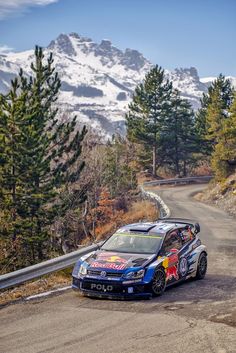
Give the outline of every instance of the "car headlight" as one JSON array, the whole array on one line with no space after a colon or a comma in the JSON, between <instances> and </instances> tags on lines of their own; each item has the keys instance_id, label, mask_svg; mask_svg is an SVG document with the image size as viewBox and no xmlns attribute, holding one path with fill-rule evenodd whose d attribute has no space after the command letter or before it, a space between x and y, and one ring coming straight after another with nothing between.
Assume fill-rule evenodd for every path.
<instances>
[{"instance_id":1,"label":"car headlight","mask_svg":"<svg viewBox=\"0 0 236 353\"><path fill-rule=\"evenodd\" d=\"M130 279L139 279L143 277L145 272L145 271L146 270L142 269L138 271L133 271L129 272L123 276L125 277L123 278Z\"/></svg>"},{"instance_id":2,"label":"car headlight","mask_svg":"<svg viewBox=\"0 0 236 353\"><path fill-rule=\"evenodd\" d=\"M83 275L83 276L87 274L87 267L82 263L79 269L78 275L79 273L79 275Z\"/></svg>"}]
</instances>

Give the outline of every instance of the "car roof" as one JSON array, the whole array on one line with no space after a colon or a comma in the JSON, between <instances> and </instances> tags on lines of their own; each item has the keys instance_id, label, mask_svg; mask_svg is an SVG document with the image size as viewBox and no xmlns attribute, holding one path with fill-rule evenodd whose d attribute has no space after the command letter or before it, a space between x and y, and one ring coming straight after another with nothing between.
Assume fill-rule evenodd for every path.
<instances>
[{"instance_id":1,"label":"car roof","mask_svg":"<svg viewBox=\"0 0 236 353\"><path fill-rule=\"evenodd\" d=\"M127 232L132 233L141 233L144 235L157 234L164 237L166 233L170 230L175 228L175 224L170 224L163 222L155 222L151 223L136 223L127 225L121 228L116 232L119 233Z\"/></svg>"},{"instance_id":2,"label":"car roof","mask_svg":"<svg viewBox=\"0 0 236 353\"><path fill-rule=\"evenodd\" d=\"M116 233L121 233L125 232L134 233L141 233L144 235L157 234L163 237L167 234L166 233L173 229L182 228L186 226L189 226L194 227L195 225L195 221L187 219L179 218L169 218L167 219L161 219L154 222L137 223L126 225L119 229Z\"/></svg>"}]
</instances>

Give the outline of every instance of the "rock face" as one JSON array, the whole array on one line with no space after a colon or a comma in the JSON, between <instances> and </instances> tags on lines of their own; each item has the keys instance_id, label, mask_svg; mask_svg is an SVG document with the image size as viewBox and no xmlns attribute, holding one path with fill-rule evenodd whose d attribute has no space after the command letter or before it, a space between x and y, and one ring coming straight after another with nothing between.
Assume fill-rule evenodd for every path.
<instances>
[{"instance_id":1,"label":"rock face","mask_svg":"<svg viewBox=\"0 0 236 353\"><path fill-rule=\"evenodd\" d=\"M53 52L54 62L61 79L62 85L58 102L62 114L70 116L77 115L78 122L87 124L109 137L116 132L124 134L125 130L124 116L136 85L141 82L145 75L153 65L137 50L127 49L123 51L117 48L108 40L103 40L98 44L94 42L89 38L81 37L76 33L72 33L68 35L62 33L45 48L45 57L49 52ZM181 95L189 100L195 110L199 105L199 100L203 92L207 91L207 84L201 82L196 69L192 67L189 69L177 69L172 72L166 71L167 76L173 81L175 87L181 91ZM34 51L30 50L19 53L9 53L5 55L0 55L0 93L6 93L9 87L10 80L15 77L21 66L27 75L31 73L30 63L34 60Z\"/></svg>"},{"instance_id":2,"label":"rock face","mask_svg":"<svg viewBox=\"0 0 236 353\"><path fill-rule=\"evenodd\" d=\"M179 90L180 90L181 94L182 97L188 99L192 105L194 109L198 109L199 107L199 102L203 92L207 92L207 86L203 83L201 82L196 68L192 67L190 68L185 68L175 69L173 72L169 73L169 77L173 82L173 86Z\"/></svg>"}]
</instances>

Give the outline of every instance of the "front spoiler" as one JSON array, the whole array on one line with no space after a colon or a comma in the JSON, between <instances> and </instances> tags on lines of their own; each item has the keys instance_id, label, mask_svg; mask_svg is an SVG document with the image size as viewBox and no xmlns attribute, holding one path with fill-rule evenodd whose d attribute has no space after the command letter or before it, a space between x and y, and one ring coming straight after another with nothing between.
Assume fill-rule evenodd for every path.
<instances>
[{"instance_id":1,"label":"front spoiler","mask_svg":"<svg viewBox=\"0 0 236 353\"><path fill-rule=\"evenodd\" d=\"M81 293L85 296L97 298L115 299L122 300L126 300L142 298L143 299L148 299L152 298L152 293L147 290L147 292L144 290L143 292L125 293L112 293L100 291L95 291L87 289L81 288L80 284L77 285L77 282L76 284L72 283L72 289ZM135 286L136 285L132 286L135 287Z\"/></svg>"},{"instance_id":2,"label":"front spoiler","mask_svg":"<svg viewBox=\"0 0 236 353\"><path fill-rule=\"evenodd\" d=\"M116 294L110 293L110 294L102 292L97 292L86 290L82 290L72 285L72 289L76 291L78 291L84 295L84 296L93 298L110 299L124 300L141 299L151 299L152 297L152 293L138 293L126 294L122 294L114 293Z\"/></svg>"}]
</instances>

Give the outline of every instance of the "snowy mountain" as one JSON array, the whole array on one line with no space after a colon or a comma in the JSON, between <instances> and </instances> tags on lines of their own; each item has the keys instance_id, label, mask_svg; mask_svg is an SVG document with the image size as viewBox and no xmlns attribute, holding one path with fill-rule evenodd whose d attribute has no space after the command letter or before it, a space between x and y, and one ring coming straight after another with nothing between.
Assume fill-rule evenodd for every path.
<instances>
[{"instance_id":1,"label":"snowy mountain","mask_svg":"<svg viewBox=\"0 0 236 353\"><path fill-rule=\"evenodd\" d=\"M45 57L49 52L53 52L54 61L62 82L61 91L59 97L59 101L61 114L69 116L78 115L78 122L85 123L102 132L109 135L116 132L124 134L125 130L124 116L136 85L140 83L152 65L143 55L136 50L128 49L123 51L113 46L109 40L102 40L99 45L88 38L82 37L75 33L59 35L57 39L52 41L45 50ZM172 72L166 71L167 76L173 81L175 87L181 91L181 95L189 100L195 110L199 105L199 100L203 92L207 91L207 84L200 81L197 71L194 67L189 69L177 69ZM31 74L30 64L34 59L34 51L30 50L23 52L0 55L0 92L4 93L8 90L10 81L17 73L21 66L27 74Z\"/></svg>"}]
</instances>

